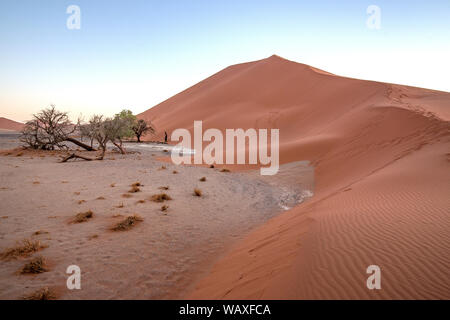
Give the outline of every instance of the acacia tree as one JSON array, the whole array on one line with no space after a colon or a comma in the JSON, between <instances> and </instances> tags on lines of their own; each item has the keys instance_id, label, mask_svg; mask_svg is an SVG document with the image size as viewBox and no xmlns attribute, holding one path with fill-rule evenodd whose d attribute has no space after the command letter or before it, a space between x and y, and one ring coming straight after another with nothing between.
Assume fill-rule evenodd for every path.
<instances>
[{"instance_id":1,"label":"acacia tree","mask_svg":"<svg viewBox=\"0 0 450 320\"><path fill-rule=\"evenodd\" d=\"M147 123L145 120L141 119L140 119L136 121L132 127L132 129L137 138L137 141L140 142L142 141L140 139L142 135L144 135L149 132L153 134L155 133L155 130L152 124L151 123Z\"/></svg>"},{"instance_id":2,"label":"acacia tree","mask_svg":"<svg viewBox=\"0 0 450 320\"><path fill-rule=\"evenodd\" d=\"M79 124L79 120L75 125L69 120L67 112L58 111L54 105L51 105L50 108L45 109L34 115L32 120L26 123L21 133L22 133L20 140L26 144L29 147L36 149L49 150L68 148L64 142L71 142L88 150L95 150L70 136L77 131Z\"/></svg>"}]
</instances>

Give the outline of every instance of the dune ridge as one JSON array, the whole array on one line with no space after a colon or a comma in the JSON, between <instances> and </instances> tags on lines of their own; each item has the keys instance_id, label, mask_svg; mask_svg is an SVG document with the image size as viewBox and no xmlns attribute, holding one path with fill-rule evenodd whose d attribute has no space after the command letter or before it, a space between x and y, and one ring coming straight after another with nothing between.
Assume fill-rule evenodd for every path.
<instances>
[{"instance_id":1,"label":"dune ridge","mask_svg":"<svg viewBox=\"0 0 450 320\"><path fill-rule=\"evenodd\" d=\"M6 130L19 131L23 129L24 124L19 122L15 121L2 117L0 117L0 129Z\"/></svg>"},{"instance_id":2,"label":"dune ridge","mask_svg":"<svg viewBox=\"0 0 450 320\"><path fill-rule=\"evenodd\" d=\"M309 201L281 214L255 230L217 262L208 275L198 281L188 298L249 299L370 299L450 299L450 198L450 152L450 93L392 84L341 77L275 56L263 60L231 66L145 112L139 117L152 120L162 135L176 128L192 129L193 120L203 120L203 128L280 128L280 162L285 163L300 160L310 160L316 169L315 196ZM372 264L379 265L382 271L382 290L367 290L365 269Z\"/></svg>"}]
</instances>

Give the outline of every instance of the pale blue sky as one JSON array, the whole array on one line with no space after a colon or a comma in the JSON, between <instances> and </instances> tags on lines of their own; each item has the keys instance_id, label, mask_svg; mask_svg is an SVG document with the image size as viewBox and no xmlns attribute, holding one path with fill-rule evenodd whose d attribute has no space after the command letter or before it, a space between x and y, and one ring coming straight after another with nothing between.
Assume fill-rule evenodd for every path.
<instances>
[{"instance_id":1,"label":"pale blue sky","mask_svg":"<svg viewBox=\"0 0 450 320\"><path fill-rule=\"evenodd\" d=\"M76 118L81 112L87 117L94 113L113 114L126 107L137 113L145 110L231 64L261 59L275 54L341 75L450 91L450 0L422 1L364 1L284 1L146 0L113 1L93 0L1 0L0 6L0 115L22 121L30 118L32 113L53 103ZM70 30L66 28L67 7L72 4L81 7L81 30ZM381 30L368 29L366 8L373 3L381 8Z\"/></svg>"}]
</instances>

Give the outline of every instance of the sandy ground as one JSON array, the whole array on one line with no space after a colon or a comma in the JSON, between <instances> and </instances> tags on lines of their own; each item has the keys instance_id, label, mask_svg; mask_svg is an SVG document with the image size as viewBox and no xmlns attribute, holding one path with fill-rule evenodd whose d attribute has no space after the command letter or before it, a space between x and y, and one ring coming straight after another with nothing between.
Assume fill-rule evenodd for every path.
<instances>
[{"instance_id":1,"label":"sandy ground","mask_svg":"<svg viewBox=\"0 0 450 320\"><path fill-rule=\"evenodd\" d=\"M45 152L31 153L18 150L0 155L0 244L0 251L4 251L23 239L41 240L48 247L28 258L0 260L0 299L17 299L46 285L56 290L60 299L144 299L177 298L184 295L199 277L205 273L229 245L233 244L251 229L303 199L302 191L313 187L313 170L305 163L297 163L286 167L276 179L261 179L259 173L224 173L216 169L197 167L178 166L154 160L165 153L129 145L129 150L133 149L140 152L124 155L109 153L105 161L58 163L58 156L52 156ZM41 255L48 261L51 271L36 275L21 275L16 272L32 258ZM66 267L77 264L82 271L81 290L70 291L66 287ZM139 214L145 220L130 231L119 232L109 230L116 223L131 214ZM150 201L150 196L162 192L169 194L173 199L164 203L170 206L166 213L159 210L163 204ZM92 209L94 216L89 221L77 224L70 223L75 214ZM137 180L142 184L141 192L133 193L131 198L122 198ZM203 190L202 198L193 196L194 187ZM14 141L5 138L1 139L9 148ZM49 233L33 235L38 229ZM160 191L160 186L168 186L170 190ZM205 182L198 181L202 177L207 177Z\"/></svg>"},{"instance_id":2,"label":"sandy ground","mask_svg":"<svg viewBox=\"0 0 450 320\"><path fill-rule=\"evenodd\" d=\"M214 128L280 128L280 159L283 164L305 159L310 160L316 169L315 194L311 200L270 220L230 250L196 286L186 297L191 298L234 298L313 299L407 299L450 298L450 122L450 93L378 82L346 78L324 72L303 64L273 56L262 60L230 66L140 115L168 133L177 128L192 129L194 120L203 120L203 129ZM373 264L381 267L382 289L370 291L366 286L366 268Z\"/></svg>"}]
</instances>

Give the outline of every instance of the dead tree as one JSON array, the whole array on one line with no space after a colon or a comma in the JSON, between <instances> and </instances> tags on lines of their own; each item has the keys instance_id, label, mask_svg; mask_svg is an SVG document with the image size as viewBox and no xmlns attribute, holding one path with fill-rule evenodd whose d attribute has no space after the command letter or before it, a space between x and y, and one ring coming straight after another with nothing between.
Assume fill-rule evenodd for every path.
<instances>
[{"instance_id":1,"label":"dead tree","mask_svg":"<svg viewBox=\"0 0 450 320\"><path fill-rule=\"evenodd\" d=\"M140 119L136 121L132 127L132 129L136 136L138 142L142 142L141 141L140 139L142 135L144 135L149 132L153 134L155 133L155 130L153 126L150 122L148 123L144 120L142 119Z\"/></svg>"},{"instance_id":2,"label":"dead tree","mask_svg":"<svg viewBox=\"0 0 450 320\"><path fill-rule=\"evenodd\" d=\"M33 120L27 122L25 125L20 139L29 147L36 149L49 150L54 150L55 148L64 149L69 149L65 143L66 142L71 142L87 150L91 151L96 150L70 136L77 131L79 123L74 124L69 120L67 112L63 112L56 110L55 106L51 104L51 107L43 110L33 116Z\"/></svg>"}]
</instances>

